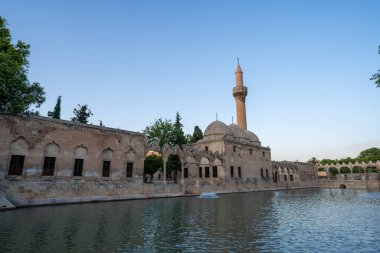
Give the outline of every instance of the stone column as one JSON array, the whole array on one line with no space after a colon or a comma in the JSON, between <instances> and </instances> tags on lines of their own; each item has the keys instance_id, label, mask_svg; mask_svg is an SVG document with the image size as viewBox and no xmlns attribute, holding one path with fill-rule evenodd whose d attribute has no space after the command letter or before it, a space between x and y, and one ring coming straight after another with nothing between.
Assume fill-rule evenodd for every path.
<instances>
[{"instance_id":1,"label":"stone column","mask_svg":"<svg viewBox=\"0 0 380 253\"><path fill-rule=\"evenodd\" d=\"M182 176L181 180L181 184L184 184L184 164L181 160L181 172Z\"/></svg>"},{"instance_id":2,"label":"stone column","mask_svg":"<svg viewBox=\"0 0 380 253\"><path fill-rule=\"evenodd\" d=\"M166 163L171 152L170 147L166 144L165 143L161 149L161 154L163 161L163 168L164 180L164 184L166 184Z\"/></svg>"}]
</instances>

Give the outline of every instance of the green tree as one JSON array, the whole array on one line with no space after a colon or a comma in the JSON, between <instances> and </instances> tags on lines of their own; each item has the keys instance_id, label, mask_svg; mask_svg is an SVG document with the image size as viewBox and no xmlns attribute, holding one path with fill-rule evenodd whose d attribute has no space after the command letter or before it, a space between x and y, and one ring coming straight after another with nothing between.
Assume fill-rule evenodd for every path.
<instances>
[{"instance_id":1,"label":"green tree","mask_svg":"<svg viewBox=\"0 0 380 253\"><path fill-rule=\"evenodd\" d=\"M169 177L173 176L174 177L169 179L173 180L177 178L178 171L182 170L181 169L181 162L178 155L172 154L170 154L166 163L166 172Z\"/></svg>"},{"instance_id":2,"label":"green tree","mask_svg":"<svg viewBox=\"0 0 380 253\"><path fill-rule=\"evenodd\" d=\"M201 129L200 130L199 126L195 126L194 129L193 135L191 136L190 143L194 143L198 141L199 140L203 139L203 133Z\"/></svg>"},{"instance_id":3,"label":"green tree","mask_svg":"<svg viewBox=\"0 0 380 253\"><path fill-rule=\"evenodd\" d=\"M192 135L188 134L185 134L186 143L191 143L191 141Z\"/></svg>"},{"instance_id":4,"label":"green tree","mask_svg":"<svg viewBox=\"0 0 380 253\"><path fill-rule=\"evenodd\" d=\"M83 105L77 104L78 108L74 108L73 112L75 116L72 118L70 119L73 121L87 124L88 122L88 118L93 115L91 111L88 107L88 105Z\"/></svg>"},{"instance_id":5,"label":"green tree","mask_svg":"<svg viewBox=\"0 0 380 253\"><path fill-rule=\"evenodd\" d=\"M156 142L158 142L158 143L161 148L164 144L168 144L170 146L174 146L174 126L171 121L166 119L164 120L161 118L157 120L152 124L146 127L143 131L147 139L147 141L150 145Z\"/></svg>"},{"instance_id":6,"label":"green tree","mask_svg":"<svg viewBox=\"0 0 380 253\"><path fill-rule=\"evenodd\" d=\"M181 147L183 145L187 143L185 135L182 129L183 125L182 126L181 119L182 119L178 112L176 114L176 121L175 121L173 130L174 130L173 134L174 138L173 143L174 145L178 145Z\"/></svg>"},{"instance_id":7,"label":"green tree","mask_svg":"<svg viewBox=\"0 0 380 253\"><path fill-rule=\"evenodd\" d=\"M380 160L380 148L378 148L372 147L374 148L367 149L360 152L357 158L361 160L366 161L366 162L371 161L376 162L374 161Z\"/></svg>"},{"instance_id":8,"label":"green tree","mask_svg":"<svg viewBox=\"0 0 380 253\"><path fill-rule=\"evenodd\" d=\"M378 72L372 75L373 76L369 79L375 81L375 85L376 83L377 87L380 87L380 70L378 70ZM379 47L379 55L380 53L380 45Z\"/></svg>"},{"instance_id":9,"label":"green tree","mask_svg":"<svg viewBox=\"0 0 380 253\"><path fill-rule=\"evenodd\" d=\"M337 160L327 159L322 159L320 162L320 164L324 165L329 164L335 164L333 165L337 164Z\"/></svg>"},{"instance_id":10,"label":"green tree","mask_svg":"<svg viewBox=\"0 0 380 253\"><path fill-rule=\"evenodd\" d=\"M156 174L156 171L163 168L163 161L161 156L155 155L148 155L144 161L144 174L146 174L150 175L150 182L152 179L155 172Z\"/></svg>"},{"instance_id":11,"label":"green tree","mask_svg":"<svg viewBox=\"0 0 380 253\"><path fill-rule=\"evenodd\" d=\"M308 163L315 165L317 165L319 163L319 159L318 161L316 157L312 157L312 158L308 160Z\"/></svg>"},{"instance_id":12,"label":"green tree","mask_svg":"<svg viewBox=\"0 0 380 253\"><path fill-rule=\"evenodd\" d=\"M363 168L359 166L355 166L354 168L353 166L352 173L364 173L364 169Z\"/></svg>"},{"instance_id":13,"label":"green tree","mask_svg":"<svg viewBox=\"0 0 380 253\"><path fill-rule=\"evenodd\" d=\"M52 118L60 119L61 115L61 97L60 95L57 99L56 105L55 105L53 113Z\"/></svg>"},{"instance_id":14,"label":"green tree","mask_svg":"<svg viewBox=\"0 0 380 253\"><path fill-rule=\"evenodd\" d=\"M339 172L337 168L333 167L331 168L329 168L329 173L333 175L334 176L338 174L339 174Z\"/></svg>"},{"instance_id":15,"label":"green tree","mask_svg":"<svg viewBox=\"0 0 380 253\"><path fill-rule=\"evenodd\" d=\"M28 58L30 54L30 46L19 40L14 46L11 42L12 38L9 30L6 25L6 20L0 16L0 110L3 111L13 113L22 113L27 112L29 108L33 105L38 108L45 100L45 93L43 88L38 82L30 83L27 77L27 75L29 64Z\"/></svg>"},{"instance_id":16,"label":"green tree","mask_svg":"<svg viewBox=\"0 0 380 253\"><path fill-rule=\"evenodd\" d=\"M32 110L27 112L29 113L27 114L35 116L40 116L40 112L38 110L36 111Z\"/></svg>"}]
</instances>

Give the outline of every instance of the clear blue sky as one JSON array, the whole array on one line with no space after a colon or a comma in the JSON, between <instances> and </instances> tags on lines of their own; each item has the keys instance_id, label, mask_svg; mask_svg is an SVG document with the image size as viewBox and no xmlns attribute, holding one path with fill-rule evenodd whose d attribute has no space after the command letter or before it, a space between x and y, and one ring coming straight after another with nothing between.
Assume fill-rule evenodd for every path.
<instances>
[{"instance_id":1,"label":"clear blue sky","mask_svg":"<svg viewBox=\"0 0 380 253\"><path fill-rule=\"evenodd\" d=\"M246 101L248 128L258 135L264 146L270 146L274 160L307 160L313 156L320 158L338 158L357 155L360 150L380 145L380 91L369 78L380 68L380 56L377 51L380 41L380 0L329 1L161 1L0 1L0 15L7 19L14 40L20 40L31 44L29 80L40 82L45 88L47 99L40 109L42 115L53 109L58 96L62 95L62 119L69 119L76 104L88 104L95 115L89 120L96 125L101 119L106 126L136 131L140 131L159 117L174 119L176 111L181 112L185 133L192 133L194 126L199 125L202 130L219 115L219 119L229 124L235 114L235 103L231 93L236 65L236 58L240 57L245 84L250 90Z\"/></svg>"}]
</instances>

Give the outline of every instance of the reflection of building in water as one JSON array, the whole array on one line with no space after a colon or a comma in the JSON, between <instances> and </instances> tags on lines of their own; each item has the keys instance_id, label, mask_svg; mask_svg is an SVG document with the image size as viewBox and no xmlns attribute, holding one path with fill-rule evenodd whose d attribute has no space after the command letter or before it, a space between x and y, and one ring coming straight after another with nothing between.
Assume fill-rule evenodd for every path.
<instances>
[{"instance_id":1,"label":"reflection of building in water","mask_svg":"<svg viewBox=\"0 0 380 253\"><path fill-rule=\"evenodd\" d=\"M239 64L235 72L236 84L232 91L236 103L237 123L229 125L217 120L207 126L203 139L193 144L185 145L182 149L178 147L171 148L165 145L161 147L147 145L144 135L140 133L42 117L38 117L0 113L0 187L14 204L21 205L74 202L131 198L145 196L180 195L186 192L195 193L210 191L245 191L290 186L296 186L309 180L313 169L308 165L297 163L291 166L278 166L271 163L271 151L269 147L263 147L258 137L247 128L245 101L248 91L243 81L243 73ZM163 175L166 175L166 162L171 154L178 155L180 172L174 181L181 184L143 184L144 159L149 152L159 152L164 161ZM161 181L166 183L167 177L162 176ZM0 198L5 194L0 193Z\"/></svg>"}]
</instances>

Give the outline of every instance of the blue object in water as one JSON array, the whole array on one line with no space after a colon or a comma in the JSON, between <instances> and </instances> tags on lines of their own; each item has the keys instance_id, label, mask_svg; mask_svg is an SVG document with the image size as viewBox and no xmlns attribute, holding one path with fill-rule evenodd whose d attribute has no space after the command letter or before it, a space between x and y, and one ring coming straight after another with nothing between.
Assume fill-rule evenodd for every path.
<instances>
[{"instance_id":1,"label":"blue object in water","mask_svg":"<svg viewBox=\"0 0 380 253\"><path fill-rule=\"evenodd\" d=\"M199 197L200 198L218 198L218 195L214 192L204 192L206 193L202 193Z\"/></svg>"}]
</instances>

